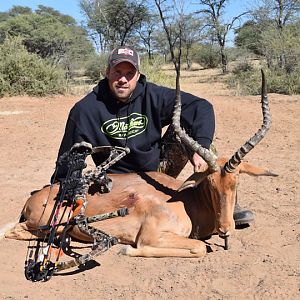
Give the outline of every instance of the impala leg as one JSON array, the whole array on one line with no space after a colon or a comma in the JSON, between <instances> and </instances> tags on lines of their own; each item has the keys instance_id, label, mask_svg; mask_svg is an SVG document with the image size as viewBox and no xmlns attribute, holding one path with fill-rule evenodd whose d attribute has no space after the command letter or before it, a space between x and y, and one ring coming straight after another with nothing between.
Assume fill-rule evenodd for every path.
<instances>
[{"instance_id":1,"label":"impala leg","mask_svg":"<svg viewBox=\"0 0 300 300\"><path fill-rule=\"evenodd\" d=\"M175 235L168 234L161 237L156 245L148 245L138 244L138 248L134 248L128 245L123 248L120 253L129 256L136 257L134 256L149 257L176 257L195 258L204 256L206 253L206 245L201 241Z\"/></svg>"},{"instance_id":2,"label":"impala leg","mask_svg":"<svg viewBox=\"0 0 300 300\"><path fill-rule=\"evenodd\" d=\"M44 234L40 231L36 229L29 228L26 222L21 222L23 223L17 223L12 229L8 230L5 234L5 238L20 240L30 240L36 238L41 238L45 237L45 234Z\"/></svg>"}]
</instances>

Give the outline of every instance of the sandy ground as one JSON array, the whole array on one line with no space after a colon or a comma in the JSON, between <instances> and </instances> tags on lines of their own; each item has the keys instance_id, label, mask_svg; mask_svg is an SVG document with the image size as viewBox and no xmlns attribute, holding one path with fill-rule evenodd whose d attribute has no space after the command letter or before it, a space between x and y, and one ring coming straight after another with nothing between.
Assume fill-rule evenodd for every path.
<instances>
[{"instance_id":1,"label":"sandy ground","mask_svg":"<svg viewBox=\"0 0 300 300\"><path fill-rule=\"evenodd\" d=\"M254 178L246 175L240 178L239 196L241 205L253 210L255 214L255 223L243 230L236 230L230 240L231 250L225 251L222 246L223 242L216 236L209 240L213 250L201 259L171 258L131 258L118 255L119 245L97 258L99 266L79 272L75 270L71 273L54 276L48 283L33 283L26 280L23 273L28 242L3 239L3 232L17 220L23 205L32 190L40 188L47 183L54 169L54 164L69 108L81 97L69 96L40 99L25 97L0 98L0 165L0 185L2 209L0 211L0 299L181 299L300 299L300 208L299 197L300 97L269 94L273 122L272 127L266 138L246 157L249 162L268 168L281 175L277 178L265 177ZM217 122L216 139L215 143L221 156L230 156L257 130L261 123L260 97L251 96L243 97L235 95L234 91L227 90L222 83L210 80L211 72L195 71L191 73L183 72L182 89L206 98L214 104ZM179 177L185 178L192 172L189 164Z\"/></svg>"}]
</instances>

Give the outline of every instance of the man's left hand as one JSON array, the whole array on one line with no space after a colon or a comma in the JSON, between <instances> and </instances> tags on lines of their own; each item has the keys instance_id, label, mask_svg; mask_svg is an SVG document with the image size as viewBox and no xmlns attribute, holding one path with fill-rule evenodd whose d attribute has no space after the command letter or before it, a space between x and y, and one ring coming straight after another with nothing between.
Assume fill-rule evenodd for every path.
<instances>
[{"instance_id":1,"label":"man's left hand","mask_svg":"<svg viewBox=\"0 0 300 300\"><path fill-rule=\"evenodd\" d=\"M192 162L194 166L194 172L204 172L208 167L207 163L206 163L200 155L196 153L195 152L192 158Z\"/></svg>"}]
</instances>

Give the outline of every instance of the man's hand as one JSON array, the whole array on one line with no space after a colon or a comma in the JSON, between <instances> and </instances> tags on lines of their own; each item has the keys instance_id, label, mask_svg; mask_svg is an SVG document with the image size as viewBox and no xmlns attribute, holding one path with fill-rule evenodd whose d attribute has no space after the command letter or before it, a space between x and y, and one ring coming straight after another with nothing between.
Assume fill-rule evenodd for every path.
<instances>
[{"instance_id":1,"label":"man's hand","mask_svg":"<svg viewBox=\"0 0 300 300\"><path fill-rule=\"evenodd\" d=\"M207 163L203 160L203 158L196 153L195 152L192 158L192 162L194 166L194 172L204 172L208 167Z\"/></svg>"}]
</instances>

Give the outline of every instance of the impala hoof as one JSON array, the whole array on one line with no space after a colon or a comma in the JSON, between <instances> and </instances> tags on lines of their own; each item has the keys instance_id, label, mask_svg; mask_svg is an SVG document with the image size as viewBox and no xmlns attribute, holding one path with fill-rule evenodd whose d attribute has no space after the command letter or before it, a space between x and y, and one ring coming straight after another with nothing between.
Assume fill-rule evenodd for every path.
<instances>
[{"instance_id":1,"label":"impala hoof","mask_svg":"<svg viewBox=\"0 0 300 300\"><path fill-rule=\"evenodd\" d=\"M128 255L129 252L132 247L133 246L127 245L123 247L122 247L118 253L120 255Z\"/></svg>"}]
</instances>

